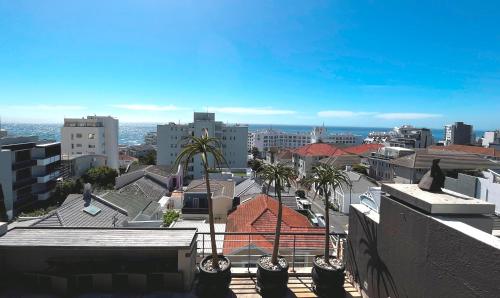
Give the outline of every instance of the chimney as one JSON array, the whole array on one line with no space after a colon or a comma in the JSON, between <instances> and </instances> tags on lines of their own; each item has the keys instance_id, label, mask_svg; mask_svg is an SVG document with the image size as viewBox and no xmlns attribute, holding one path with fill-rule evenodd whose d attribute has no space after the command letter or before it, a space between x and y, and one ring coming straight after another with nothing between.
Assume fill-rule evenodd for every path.
<instances>
[{"instance_id":1,"label":"chimney","mask_svg":"<svg viewBox=\"0 0 500 298\"><path fill-rule=\"evenodd\" d=\"M92 196L92 188L90 183L85 183L84 186L83 194L83 198L85 202L85 206L86 206L90 205Z\"/></svg>"}]
</instances>

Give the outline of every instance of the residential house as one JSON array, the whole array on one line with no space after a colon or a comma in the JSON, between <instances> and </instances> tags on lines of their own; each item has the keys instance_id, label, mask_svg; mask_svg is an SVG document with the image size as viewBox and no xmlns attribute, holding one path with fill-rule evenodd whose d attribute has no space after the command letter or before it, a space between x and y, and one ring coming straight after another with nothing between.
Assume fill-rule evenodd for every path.
<instances>
[{"instance_id":1,"label":"residential house","mask_svg":"<svg viewBox=\"0 0 500 298\"><path fill-rule=\"evenodd\" d=\"M188 185L184 191L183 206L182 210L183 218L189 219L196 218L208 219L208 210L207 187L204 179L197 179L199 180L194 180ZM233 203L235 191L235 182L231 180L221 181L223 180L210 180L210 185L212 196L213 211L214 217L217 222L225 222L229 212L233 207Z\"/></svg>"},{"instance_id":2,"label":"residential house","mask_svg":"<svg viewBox=\"0 0 500 298\"><path fill-rule=\"evenodd\" d=\"M368 170L368 175L372 178L378 181L385 181L389 182L393 181L394 177L394 165L390 162L394 159L408 155L413 154L416 150L407 148L397 147L382 147L376 152L372 152L368 158L367 156Z\"/></svg>"},{"instance_id":3,"label":"residential house","mask_svg":"<svg viewBox=\"0 0 500 298\"><path fill-rule=\"evenodd\" d=\"M410 183L408 184L418 183L425 173L430 170L434 159L440 159L440 167L444 170L475 170L496 169L500 168L500 164L491 161L474 154L469 154L461 152L437 150L434 148L432 149L425 149L415 150L415 153L391 160L391 163L394 168L394 182L399 183Z\"/></svg>"},{"instance_id":4,"label":"residential house","mask_svg":"<svg viewBox=\"0 0 500 298\"><path fill-rule=\"evenodd\" d=\"M294 168L298 174L299 178L305 177L309 175L313 167L319 164L320 160L324 159L324 158L340 156L348 153L341 149L330 144L320 143L315 143L304 146L293 151L292 160Z\"/></svg>"},{"instance_id":5,"label":"residential house","mask_svg":"<svg viewBox=\"0 0 500 298\"><path fill-rule=\"evenodd\" d=\"M266 195L259 195L252 199L241 204L233 211L229 214L226 225L226 233L264 233L264 235L255 234L251 235L226 234L224 241L224 247L223 251L226 256L230 256L232 262L237 264L237 266L243 266L255 264L255 259L261 255L270 254L272 250L277 219L278 201ZM280 254L290 259L295 252L295 262L297 267L302 266L315 255L321 254L323 247L324 235L324 228L314 227L309 221L307 217L284 205L281 230L283 234L280 239ZM296 236L286 235L286 233L298 233Z\"/></svg>"}]
</instances>

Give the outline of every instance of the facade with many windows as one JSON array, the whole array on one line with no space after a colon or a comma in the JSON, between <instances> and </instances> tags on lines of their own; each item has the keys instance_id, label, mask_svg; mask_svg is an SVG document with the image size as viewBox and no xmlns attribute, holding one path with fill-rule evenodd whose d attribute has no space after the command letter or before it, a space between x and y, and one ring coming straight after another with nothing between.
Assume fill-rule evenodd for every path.
<instances>
[{"instance_id":1,"label":"facade with many windows","mask_svg":"<svg viewBox=\"0 0 500 298\"><path fill-rule=\"evenodd\" d=\"M61 136L62 152L66 159L74 156L91 155L102 155L107 156L106 165L115 169L119 169L118 142L118 119L108 116L89 116L86 118L64 118L64 125L61 130Z\"/></svg>"},{"instance_id":2,"label":"facade with many windows","mask_svg":"<svg viewBox=\"0 0 500 298\"><path fill-rule=\"evenodd\" d=\"M164 125L157 125L157 141L158 145L157 162L158 165L174 165L176 158L181 151L188 135L201 137L205 128L209 135L218 139L220 143L222 152L226 160L227 165L219 165L224 168L247 168L247 148L248 126L239 124L229 125L219 121L215 121L215 113L204 113L194 112L194 122L187 124L177 124L172 122ZM189 161L186 175L195 179L203 177L203 165L200 157L196 156L195 158ZM209 155L209 164L213 166L213 160Z\"/></svg>"},{"instance_id":3,"label":"facade with many windows","mask_svg":"<svg viewBox=\"0 0 500 298\"><path fill-rule=\"evenodd\" d=\"M45 141L39 141L35 135L31 137L8 137L0 139L0 182L3 192L5 209L7 214L8 219L10 219L27 207L32 205L41 200L47 200L52 194L56 185L56 181L60 176L61 145L59 142Z\"/></svg>"}]
</instances>

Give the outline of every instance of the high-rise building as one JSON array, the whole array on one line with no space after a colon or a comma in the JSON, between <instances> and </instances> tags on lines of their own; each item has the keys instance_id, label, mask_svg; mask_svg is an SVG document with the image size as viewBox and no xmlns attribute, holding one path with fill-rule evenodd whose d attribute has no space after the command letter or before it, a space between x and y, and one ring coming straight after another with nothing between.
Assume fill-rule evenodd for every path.
<instances>
[{"instance_id":1,"label":"high-rise building","mask_svg":"<svg viewBox=\"0 0 500 298\"><path fill-rule=\"evenodd\" d=\"M48 199L52 194L55 188L57 178L61 176L59 168L60 166L61 145L59 142L45 141L39 141L35 135L30 137L8 137L0 138L0 185L2 185L4 206L8 218L11 219L17 214L25 208L34 204L38 201Z\"/></svg>"},{"instance_id":2,"label":"high-rise building","mask_svg":"<svg viewBox=\"0 0 500 298\"><path fill-rule=\"evenodd\" d=\"M444 137L445 135L444 144L447 145L468 145L473 143L474 141L473 126L466 124L462 122L456 122L453 124L445 125L444 130Z\"/></svg>"},{"instance_id":3,"label":"high-rise building","mask_svg":"<svg viewBox=\"0 0 500 298\"><path fill-rule=\"evenodd\" d=\"M495 130L497 131L490 131L484 132L484 135L482 141L482 146L488 148L492 146L492 145L496 145L500 144L500 130Z\"/></svg>"},{"instance_id":4,"label":"high-rise building","mask_svg":"<svg viewBox=\"0 0 500 298\"><path fill-rule=\"evenodd\" d=\"M432 131L427 128L416 128L410 125L403 125L394 129L394 132L388 142L390 147L400 147L412 149L415 148L426 148L434 143L433 140Z\"/></svg>"},{"instance_id":5,"label":"high-rise building","mask_svg":"<svg viewBox=\"0 0 500 298\"><path fill-rule=\"evenodd\" d=\"M202 136L205 129L208 131L209 136L217 138L220 142L221 146L221 150L228 164L220 166L224 168L247 168L247 148L248 126L239 124L229 125L219 121L215 121L215 113L204 113L194 112L194 122L187 124L176 124L172 122L164 125L157 125L157 142L158 146L157 157L157 165L173 165L178 155L182 149L183 143L187 136ZM195 179L203 177L203 168L201 160L198 155L193 160L189 161L187 175ZM209 156L209 164L213 165L213 160Z\"/></svg>"},{"instance_id":6,"label":"high-rise building","mask_svg":"<svg viewBox=\"0 0 500 298\"><path fill-rule=\"evenodd\" d=\"M69 157L85 155L102 155L106 156L106 165L115 169L119 169L118 138L118 132L119 124L118 120L110 116L87 116L87 118L64 118L64 125L61 130L61 144L63 157Z\"/></svg>"}]
</instances>

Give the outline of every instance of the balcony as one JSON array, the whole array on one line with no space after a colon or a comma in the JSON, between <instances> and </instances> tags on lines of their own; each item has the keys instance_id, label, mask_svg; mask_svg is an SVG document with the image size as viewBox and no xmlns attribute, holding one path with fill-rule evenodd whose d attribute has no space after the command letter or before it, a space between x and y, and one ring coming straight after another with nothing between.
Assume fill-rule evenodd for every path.
<instances>
[{"instance_id":1,"label":"balcony","mask_svg":"<svg viewBox=\"0 0 500 298\"><path fill-rule=\"evenodd\" d=\"M48 182L52 180L54 180L60 177L60 171L56 171L49 174L39 177L37 177L37 182L40 183L44 183Z\"/></svg>"},{"instance_id":2,"label":"balcony","mask_svg":"<svg viewBox=\"0 0 500 298\"><path fill-rule=\"evenodd\" d=\"M25 168L34 166L37 163L36 160L26 159L28 160L23 160L17 161L12 164L12 169L13 171Z\"/></svg>"},{"instance_id":3,"label":"balcony","mask_svg":"<svg viewBox=\"0 0 500 298\"><path fill-rule=\"evenodd\" d=\"M60 155L55 155L57 156L54 156L42 159L37 159L36 161L38 166L45 166L52 163L56 162L60 160Z\"/></svg>"},{"instance_id":4,"label":"balcony","mask_svg":"<svg viewBox=\"0 0 500 298\"><path fill-rule=\"evenodd\" d=\"M182 214L203 214L208 215L208 208L182 208Z\"/></svg>"},{"instance_id":5,"label":"balcony","mask_svg":"<svg viewBox=\"0 0 500 298\"><path fill-rule=\"evenodd\" d=\"M29 177L17 181L13 183L13 189L16 190L24 187L29 186L35 183L36 183L37 180L35 178Z\"/></svg>"}]
</instances>

